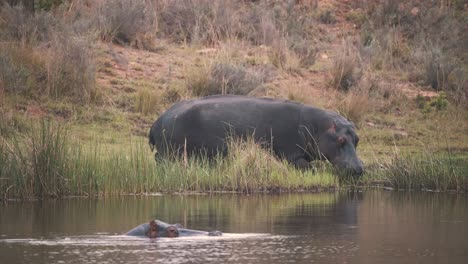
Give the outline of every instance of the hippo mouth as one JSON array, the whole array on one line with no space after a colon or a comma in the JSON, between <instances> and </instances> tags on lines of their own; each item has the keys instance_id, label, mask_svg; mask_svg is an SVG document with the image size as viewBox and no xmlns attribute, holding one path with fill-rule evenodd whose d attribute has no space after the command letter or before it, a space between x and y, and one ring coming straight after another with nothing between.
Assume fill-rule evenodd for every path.
<instances>
[{"instance_id":1,"label":"hippo mouth","mask_svg":"<svg viewBox=\"0 0 468 264\"><path fill-rule=\"evenodd\" d=\"M358 159L355 160L357 161L351 162L332 162L332 163L336 169L339 175L346 176L350 176L356 178L361 177L364 173L364 166L362 162Z\"/></svg>"}]
</instances>

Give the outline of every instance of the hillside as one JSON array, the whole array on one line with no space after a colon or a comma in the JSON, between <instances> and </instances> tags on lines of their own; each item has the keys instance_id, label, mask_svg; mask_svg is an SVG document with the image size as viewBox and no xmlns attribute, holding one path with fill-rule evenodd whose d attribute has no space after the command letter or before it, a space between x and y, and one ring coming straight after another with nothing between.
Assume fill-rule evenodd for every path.
<instances>
[{"instance_id":1,"label":"hillside","mask_svg":"<svg viewBox=\"0 0 468 264\"><path fill-rule=\"evenodd\" d=\"M111 147L126 145L131 138L144 138L156 117L176 101L212 94L227 93L284 98L337 111L354 122L362 139L358 153L371 166L391 159L398 153L454 153L465 158L468 150L467 57L467 5L462 1L350 1L346 0L302 1L251 1L159 0L126 1L120 0L80 1L67 0L36 5L35 10L3 4L0 15L0 131L3 142L18 133L34 133L34 124L41 120L51 119L67 126L72 137L82 142L107 144Z\"/></svg>"}]
</instances>

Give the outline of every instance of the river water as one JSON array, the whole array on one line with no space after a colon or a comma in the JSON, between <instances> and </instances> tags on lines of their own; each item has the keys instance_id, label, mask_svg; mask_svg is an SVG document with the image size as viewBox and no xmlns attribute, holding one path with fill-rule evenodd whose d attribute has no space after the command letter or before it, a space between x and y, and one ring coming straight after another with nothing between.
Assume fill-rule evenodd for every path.
<instances>
[{"instance_id":1,"label":"river water","mask_svg":"<svg viewBox=\"0 0 468 264\"><path fill-rule=\"evenodd\" d=\"M10 264L21 263L236 263L447 263L468 263L468 195L379 191L367 191L360 193L341 193L254 195L221 194L217 195L174 195L96 199L71 198L67 199L29 202L8 202L0 205L0 263ZM224 233L222 237L189 237L149 239L122 236L126 231L152 218L172 223L180 223L188 228L208 231L219 230Z\"/></svg>"}]
</instances>

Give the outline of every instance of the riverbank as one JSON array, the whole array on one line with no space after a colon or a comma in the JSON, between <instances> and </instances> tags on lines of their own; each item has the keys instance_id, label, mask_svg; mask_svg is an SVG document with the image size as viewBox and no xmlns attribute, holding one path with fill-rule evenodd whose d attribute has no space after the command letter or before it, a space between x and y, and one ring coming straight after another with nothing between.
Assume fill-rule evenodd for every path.
<instances>
[{"instance_id":1,"label":"riverbank","mask_svg":"<svg viewBox=\"0 0 468 264\"><path fill-rule=\"evenodd\" d=\"M398 189L448 191L464 192L468 190L468 164L465 157L451 154L427 154L407 157L396 153L392 161L369 164L365 175L358 180L340 178L326 162L317 162L314 170L299 170L287 163L277 159L270 153L253 142L230 142L229 147L229 154L226 158L218 157L213 162L206 159L181 157L170 160L155 161L146 141L140 138L132 138L125 144L111 146L97 142L91 144L71 139L69 131L63 127L54 123L44 122L34 128L34 134L17 135L8 140L1 137L0 150L0 190L3 199L14 198L54 198L70 196L89 196L140 195L149 193L226 192L249 193L264 192L331 191L378 185Z\"/></svg>"},{"instance_id":2,"label":"riverbank","mask_svg":"<svg viewBox=\"0 0 468 264\"><path fill-rule=\"evenodd\" d=\"M0 3L0 197L48 197L135 194L152 192L225 191L245 192L268 191L338 190L354 186L370 186L376 184L397 189L466 190L468 141L467 74L465 35L467 6L457 2L447 6L435 2L407 1L352 1L338 0L316 1L219 1L189 0L183 6L176 0L134 1L116 0L84 1L39 1L24 8ZM366 175L357 182L342 181L335 176L326 163L318 162L319 171L301 172L273 158L253 144L236 146L232 156L213 165L206 161L182 160L160 164L155 162L146 142L150 126L161 113L178 101L214 94L236 94L287 99L337 112L355 123L360 140L357 151L367 168Z\"/></svg>"}]
</instances>

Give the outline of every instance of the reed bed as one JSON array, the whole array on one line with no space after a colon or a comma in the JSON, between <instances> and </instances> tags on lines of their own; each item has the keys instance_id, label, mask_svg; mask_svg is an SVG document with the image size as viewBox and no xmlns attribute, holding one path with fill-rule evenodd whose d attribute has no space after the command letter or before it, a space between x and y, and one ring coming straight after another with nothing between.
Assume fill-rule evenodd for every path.
<instances>
[{"instance_id":1,"label":"reed bed","mask_svg":"<svg viewBox=\"0 0 468 264\"><path fill-rule=\"evenodd\" d=\"M159 193L210 192L234 192L238 193L336 190L342 188L371 185L376 182L398 189L445 191L452 190L462 191L468 188L468 165L465 159L448 154L444 155L429 153L413 156L405 156L398 154L389 162L383 162L373 168L369 168L365 176L358 180L336 176L329 164L318 162L314 170L299 170L284 161L277 160L273 154L250 139L246 141L230 140L228 145L229 153L226 157L217 157L211 160L203 157L177 157L165 160L155 160L145 140L141 138L133 139L127 144L116 145L93 143L84 144L71 138L67 129L54 123L43 122L26 134L18 134L5 138L0 136L0 197L4 199L13 198L44 198L48 197L134 195Z\"/></svg>"},{"instance_id":2,"label":"reed bed","mask_svg":"<svg viewBox=\"0 0 468 264\"><path fill-rule=\"evenodd\" d=\"M393 159L388 162L383 162L379 164L379 168L371 170L366 177L369 182L378 182L382 183L386 186L401 190L447 191L464 191L468 190L468 163L465 156L460 156L449 152L443 153L435 153L427 151L422 153L414 155L403 155L395 152Z\"/></svg>"},{"instance_id":3,"label":"reed bed","mask_svg":"<svg viewBox=\"0 0 468 264\"><path fill-rule=\"evenodd\" d=\"M59 197L79 195L80 196L98 196L181 192L214 192L227 191L245 193L273 191L317 190L338 188L339 183L329 167L324 166L313 171L301 171L286 163L276 159L266 150L251 141L232 141L229 145L229 153L227 157L218 157L213 160L197 157L191 158L183 157L156 162L147 144L143 139L134 139L126 145L114 146L99 144L84 144L70 139L68 131L59 125L45 122L33 129L34 133L14 136L8 139L0 138L0 192L4 198Z\"/></svg>"}]
</instances>

